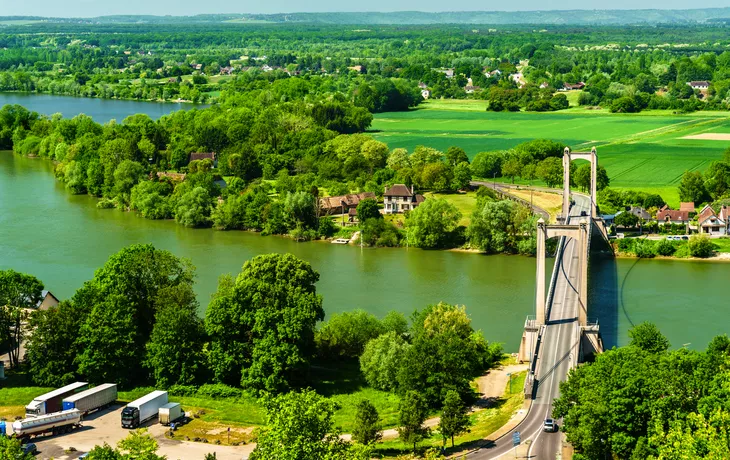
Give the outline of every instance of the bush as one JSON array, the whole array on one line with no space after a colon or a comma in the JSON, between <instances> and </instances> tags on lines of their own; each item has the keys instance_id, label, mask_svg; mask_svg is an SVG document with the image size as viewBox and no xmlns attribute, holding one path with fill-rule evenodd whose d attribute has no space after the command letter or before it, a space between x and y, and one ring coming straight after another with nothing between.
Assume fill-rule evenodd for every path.
<instances>
[{"instance_id":1,"label":"bush","mask_svg":"<svg viewBox=\"0 0 730 460\"><path fill-rule=\"evenodd\" d=\"M635 241L632 239L624 238L626 239L618 239L617 242L617 247L620 252L627 253L633 253L635 250Z\"/></svg>"},{"instance_id":2,"label":"bush","mask_svg":"<svg viewBox=\"0 0 730 460\"><path fill-rule=\"evenodd\" d=\"M97 202L96 207L99 209L111 209L116 207L115 203L112 199L103 198Z\"/></svg>"},{"instance_id":3,"label":"bush","mask_svg":"<svg viewBox=\"0 0 730 460\"><path fill-rule=\"evenodd\" d=\"M709 237L701 235L692 235L687 245L689 252L692 257L705 258L711 257L714 254L715 246Z\"/></svg>"},{"instance_id":4,"label":"bush","mask_svg":"<svg viewBox=\"0 0 730 460\"><path fill-rule=\"evenodd\" d=\"M654 242L649 240L640 240L636 241L635 248L635 253L637 257L642 258L653 258L656 254L655 249Z\"/></svg>"},{"instance_id":5,"label":"bush","mask_svg":"<svg viewBox=\"0 0 730 460\"><path fill-rule=\"evenodd\" d=\"M666 239L663 239L658 241L655 247L655 251L657 255L664 256L672 256L677 250L677 246L673 242Z\"/></svg>"}]
</instances>

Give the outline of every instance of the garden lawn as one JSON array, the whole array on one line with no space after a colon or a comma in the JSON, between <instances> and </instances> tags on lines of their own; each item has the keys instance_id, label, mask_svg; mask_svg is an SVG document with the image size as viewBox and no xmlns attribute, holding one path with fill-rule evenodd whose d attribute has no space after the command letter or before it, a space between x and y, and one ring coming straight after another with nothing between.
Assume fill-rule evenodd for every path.
<instances>
[{"instance_id":1,"label":"garden lawn","mask_svg":"<svg viewBox=\"0 0 730 460\"><path fill-rule=\"evenodd\" d=\"M423 194L426 199L431 199L435 198L444 199L455 206L460 212L462 216L459 222L459 225L468 226L470 222L473 213L476 208L476 192L442 193L427 192Z\"/></svg>"},{"instance_id":2,"label":"garden lawn","mask_svg":"<svg viewBox=\"0 0 730 460\"><path fill-rule=\"evenodd\" d=\"M542 113L518 112L486 112L486 102L477 100L455 101L434 101L426 101L418 109L407 112L377 114L373 122L374 136L388 144L390 148L404 147L411 151L420 144L444 151L451 146L460 146L472 159L478 152L512 148L519 143L539 138L547 138L563 142L578 152L597 147L600 164L606 168L613 188L639 190L661 194L670 205L678 205L679 201L676 189L684 171L704 171L712 161L721 159L724 150L730 145L730 141L703 139L688 139L684 137L705 133L730 134L730 114L726 112L699 112L680 116L666 111L649 111L638 114L611 114L604 110L590 110L580 107L558 112Z\"/></svg>"}]
</instances>

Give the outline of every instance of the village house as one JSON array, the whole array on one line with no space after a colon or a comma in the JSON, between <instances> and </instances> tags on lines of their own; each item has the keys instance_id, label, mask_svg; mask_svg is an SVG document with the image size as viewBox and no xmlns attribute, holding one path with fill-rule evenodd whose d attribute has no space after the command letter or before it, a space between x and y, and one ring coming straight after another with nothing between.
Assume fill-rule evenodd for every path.
<instances>
[{"instance_id":1,"label":"village house","mask_svg":"<svg viewBox=\"0 0 730 460\"><path fill-rule=\"evenodd\" d=\"M486 76L489 78L498 77L500 77L502 73L499 69L494 69L496 70L486 72L485 75Z\"/></svg>"},{"instance_id":2,"label":"village house","mask_svg":"<svg viewBox=\"0 0 730 460\"><path fill-rule=\"evenodd\" d=\"M706 205L700 212L698 216L698 232L701 234L713 236L720 236L727 235L730 215L730 208L723 206L718 215L710 205Z\"/></svg>"},{"instance_id":3,"label":"village house","mask_svg":"<svg viewBox=\"0 0 730 460\"><path fill-rule=\"evenodd\" d=\"M403 184L396 184L389 188L386 187L384 193L384 213L386 214L401 213L405 211L409 211L414 209L426 199L422 196L424 195L416 194L412 185L410 189Z\"/></svg>"},{"instance_id":4,"label":"village house","mask_svg":"<svg viewBox=\"0 0 730 460\"><path fill-rule=\"evenodd\" d=\"M347 213L356 209L360 201L369 198L376 199L376 195L372 192L362 192L362 193L337 196L324 197L320 199L320 207L324 215L340 214Z\"/></svg>"},{"instance_id":5,"label":"village house","mask_svg":"<svg viewBox=\"0 0 730 460\"><path fill-rule=\"evenodd\" d=\"M709 88L710 82L706 81L691 81L686 83L693 89L702 90L706 90Z\"/></svg>"},{"instance_id":6,"label":"village house","mask_svg":"<svg viewBox=\"0 0 730 460\"><path fill-rule=\"evenodd\" d=\"M37 302L36 307L37 310L47 310L58 305L60 301L57 297L47 290L43 290L41 296L41 300Z\"/></svg>"},{"instance_id":7,"label":"village house","mask_svg":"<svg viewBox=\"0 0 730 460\"><path fill-rule=\"evenodd\" d=\"M354 65L356 66L351 66L347 68L358 73L363 73L363 66L361 65Z\"/></svg>"},{"instance_id":8,"label":"village house","mask_svg":"<svg viewBox=\"0 0 730 460\"><path fill-rule=\"evenodd\" d=\"M231 75L233 72L233 67L228 66L226 67L221 67L220 71L220 75Z\"/></svg>"},{"instance_id":9,"label":"village house","mask_svg":"<svg viewBox=\"0 0 730 460\"><path fill-rule=\"evenodd\" d=\"M685 225L689 223L689 212L681 210L674 210L670 209L666 204L657 213L657 220L659 225L670 224L685 224Z\"/></svg>"},{"instance_id":10,"label":"village house","mask_svg":"<svg viewBox=\"0 0 730 460\"><path fill-rule=\"evenodd\" d=\"M570 83L564 83L562 90L564 91L575 90L580 90L584 88L586 83L580 82L574 84Z\"/></svg>"},{"instance_id":11,"label":"village house","mask_svg":"<svg viewBox=\"0 0 730 460\"><path fill-rule=\"evenodd\" d=\"M189 162L200 160L210 159L213 163L215 168L217 165L217 155L213 152L193 152L195 153L190 153L189 158Z\"/></svg>"},{"instance_id":12,"label":"village house","mask_svg":"<svg viewBox=\"0 0 730 460\"><path fill-rule=\"evenodd\" d=\"M446 78L450 78L449 79L454 77L454 69L440 69L436 70L438 71L445 74Z\"/></svg>"},{"instance_id":13,"label":"village house","mask_svg":"<svg viewBox=\"0 0 730 460\"><path fill-rule=\"evenodd\" d=\"M471 94L477 91L480 91L482 87L470 85L466 85L464 88L464 89L467 94Z\"/></svg>"},{"instance_id":14,"label":"village house","mask_svg":"<svg viewBox=\"0 0 730 460\"><path fill-rule=\"evenodd\" d=\"M431 91L428 89L424 89L420 91L423 98L424 99L429 99L431 95Z\"/></svg>"},{"instance_id":15,"label":"village house","mask_svg":"<svg viewBox=\"0 0 730 460\"><path fill-rule=\"evenodd\" d=\"M679 210L689 212L687 213L692 214L696 212L694 202L682 202L681 201Z\"/></svg>"},{"instance_id":16,"label":"village house","mask_svg":"<svg viewBox=\"0 0 730 460\"><path fill-rule=\"evenodd\" d=\"M640 220L647 221L651 220L651 216L648 211L646 211L643 207L633 206L629 208L626 211L637 216Z\"/></svg>"},{"instance_id":17,"label":"village house","mask_svg":"<svg viewBox=\"0 0 730 460\"><path fill-rule=\"evenodd\" d=\"M544 89L549 87L549 83L547 82L542 82L539 86L540 89Z\"/></svg>"},{"instance_id":18,"label":"village house","mask_svg":"<svg viewBox=\"0 0 730 460\"><path fill-rule=\"evenodd\" d=\"M185 180L186 174L184 173L171 172L163 171L158 171L156 174L158 179L167 178L171 179L172 181L181 182Z\"/></svg>"},{"instance_id":19,"label":"village house","mask_svg":"<svg viewBox=\"0 0 730 460\"><path fill-rule=\"evenodd\" d=\"M419 82L418 85L419 88L423 90L424 89L428 89L428 85L427 84L423 82Z\"/></svg>"}]
</instances>

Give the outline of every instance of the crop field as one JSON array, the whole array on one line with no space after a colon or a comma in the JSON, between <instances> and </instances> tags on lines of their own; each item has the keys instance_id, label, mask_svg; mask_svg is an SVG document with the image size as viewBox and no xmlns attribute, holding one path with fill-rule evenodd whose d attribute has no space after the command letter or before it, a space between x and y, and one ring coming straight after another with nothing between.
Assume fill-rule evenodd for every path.
<instances>
[{"instance_id":1,"label":"crop field","mask_svg":"<svg viewBox=\"0 0 730 460\"><path fill-rule=\"evenodd\" d=\"M722 153L730 144L725 134L730 134L730 112L702 112L686 115L678 115L665 111L646 112L639 114L611 114L607 111L576 108L554 113L503 113L485 112L485 101L429 101L421 108L408 112L377 114L373 123L374 135L392 148L404 147L412 151L418 144L444 150L453 145L461 147L473 158L478 152L511 148L519 143L537 138L548 138L566 143L574 150L588 150L594 146L598 149L599 163L606 168L614 188L627 188L659 193L672 204L678 204L677 185L685 170L704 171L711 162L722 158Z\"/></svg>"}]
</instances>

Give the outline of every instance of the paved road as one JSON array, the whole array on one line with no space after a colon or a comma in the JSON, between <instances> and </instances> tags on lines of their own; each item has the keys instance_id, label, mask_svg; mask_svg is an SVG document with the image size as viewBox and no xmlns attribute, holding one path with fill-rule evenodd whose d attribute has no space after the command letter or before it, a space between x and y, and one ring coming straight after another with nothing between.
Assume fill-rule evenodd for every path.
<instances>
[{"instance_id":1,"label":"paved road","mask_svg":"<svg viewBox=\"0 0 730 460\"><path fill-rule=\"evenodd\" d=\"M547 323L544 331L539 360L537 364L536 394L527 417L521 424L491 445L483 448L469 455L470 460L479 460L494 459L512 452L512 434L516 431L520 431L522 442L532 441L527 458L542 460L555 460L561 449L561 433L546 433L542 431L543 420L551 416L553 400L559 396L559 383L566 379L573 354L579 304L577 289L579 272L578 243L570 239L566 239L565 245L554 292L554 296ZM590 198L575 194L574 198L576 203L571 210L571 223L577 225L581 211L588 211Z\"/></svg>"}]
</instances>

